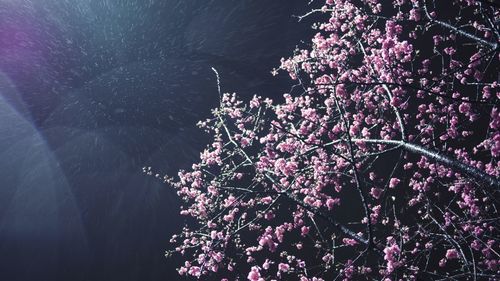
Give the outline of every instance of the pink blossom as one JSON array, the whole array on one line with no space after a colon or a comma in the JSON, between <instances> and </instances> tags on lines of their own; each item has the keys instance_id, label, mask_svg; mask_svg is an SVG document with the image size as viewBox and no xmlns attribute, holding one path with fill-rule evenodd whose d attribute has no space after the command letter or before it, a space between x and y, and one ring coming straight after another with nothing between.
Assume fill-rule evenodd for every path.
<instances>
[{"instance_id":1,"label":"pink blossom","mask_svg":"<svg viewBox=\"0 0 500 281\"><path fill-rule=\"evenodd\" d=\"M282 272L288 272L290 268L289 264L283 263L279 263L278 266L278 270Z\"/></svg>"},{"instance_id":2,"label":"pink blossom","mask_svg":"<svg viewBox=\"0 0 500 281\"><path fill-rule=\"evenodd\" d=\"M256 96L254 96L250 102L250 106L251 108L255 108L260 106L260 98Z\"/></svg>"},{"instance_id":3,"label":"pink blossom","mask_svg":"<svg viewBox=\"0 0 500 281\"><path fill-rule=\"evenodd\" d=\"M358 244L358 242L356 240L348 238L343 238L343 243L349 246L354 246Z\"/></svg>"},{"instance_id":4,"label":"pink blossom","mask_svg":"<svg viewBox=\"0 0 500 281\"><path fill-rule=\"evenodd\" d=\"M261 198L261 202L264 204L270 204L272 201L272 197L268 196L267 197Z\"/></svg>"},{"instance_id":5,"label":"pink blossom","mask_svg":"<svg viewBox=\"0 0 500 281\"><path fill-rule=\"evenodd\" d=\"M383 189L377 188L373 187L375 188L371 188L370 193L375 199L379 199L383 191Z\"/></svg>"},{"instance_id":6,"label":"pink blossom","mask_svg":"<svg viewBox=\"0 0 500 281\"><path fill-rule=\"evenodd\" d=\"M389 245L383 250L384 254L384 259L386 260L387 264L387 271L389 274L393 272L399 265L399 263L397 259L400 253L400 249L398 245L394 241L393 237L389 237L387 238Z\"/></svg>"},{"instance_id":7,"label":"pink blossom","mask_svg":"<svg viewBox=\"0 0 500 281\"><path fill-rule=\"evenodd\" d=\"M271 264L271 261L268 259L266 259L262 266L263 269L268 270Z\"/></svg>"},{"instance_id":8,"label":"pink blossom","mask_svg":"<svg viewBox=\"0 0 500 281\"><path fill-rule=\"evenodd\" d=\"M188 272L190 275L198 277L201 276L201 268L196 266L193 266L189 268Z\"/></svg>"},{"instance_id":9,"label":"pink blossom","mask_svg":"<svg viewBox=\"0 0 500 281\"><path fill-rule=\"evenodd\" d=\"M335 205L339 205L340 203L340 199L336 198L338 199L329 198L328 200L327 198L326 204L328 209L331 210L332 210Z\"/></svg>"},{"instance_id":10,"label":"pink blossom","mask_svg":"<svg viewBox=\"0 0 500 281\"><path fill-rule=\"evenodd\" d=\"M469 0L450 0L444 5L427 5L421 0L394 0L386 5L379 0L325 0L324 5L300 19L314 18L315 35L297 48L290 58L283 58L274 73L285 72L295 81L292 90L272 101L255 96L247 102L233 94L223 94L220 107L213 110L213 116L199 123L214 139L190 170L179 172L177 179L165 177L165 181L174 187L182 200L182 214L190 216L195 222L184 227L179 235L172 238L176 252L190 261L178 270L180 274L200 277L217 271L226 258L229 272L240 265L225 255L243 256L243 267L251 268L247 279L261 281L274 278L307 281L321 281L319 270L306 270L305 265L325 265L328 275L337 273L345 280L385 280L425 278L425 269L435 271L436 276L446 276L450 268L457 274L472 276L472 269L485 274L496 274L499 265L494 252L498 230L493 219L499 215L495 195L500 175L500 111L496 103L500 96L495 65L499 57L494 51L497 44L493 29L486 14L491 7ZM467 250L466 256L474 256L467 267L453 261L463 255L437 233L443 231ZM372 245L380 247L383 239L387 239L380 256L358 251ZM348 212L355 206L365 218ZM444 253L442 258L432 259L433 253ZM438 14L435 9L449 9Z\"/></svg>"},{"instance_id":11,"label":"pink blossom","mask_svg":"<svg viewBox=\"0 0 500 281\"><path fill-rule=\"evenodd\" d=\"M389 184L389 188L393 188L397 186L400 182L400 179L396 178L391 178Z\"/></svg>"},{"instance_id":12,"label":"pink blossom","mask_svg":"<svg viewBox=\"0 0 500 281\"><path fill-rule=\"evenodd\" d=\"M306 236L309 232L309 227L303 226L302 226L301 230L301 234L302 236Z\"/></svg>"},{"instance_id":13,"label":"pink blossom","mask_svg":"<svg viewBox=\"0 0 500 281\"><path fill-rule=\"evenodd\" d=\"M410 10L410 17L409 17L411 20L418 21L421 19L420 14L420 13L417 9L413 8L415 9Z\"/></svg>"},{"instance_id":14,"label":"pink blossom","mask_svg":"<svg viewBox=\"0 0 500 281\"><path fill-rule=\"evenodd\" d=\"M446 253L446 259L450 260L453 259L457 259L458 257L458 253L456 249L448 249Z\"/></svg>"},{"instance_id":15,"label":"pink blossom","mask_svg":"<svg viewBox=\"0 0 500 281\"><path fill-rule=\"evenodd\" d=\"M459 112L462 113L469 113L469 112L471 108L469 103L465 102L464 102L460 104L459 108Z\"/></svg>"},{"instance_id":16,"label":"pink blossom","mask_svg":"<svg viewBox=\"0 0 500 281\"><path fill-rule=\"evenodd\" d=\"M263 277L262 279L261 277L259 268L257 266L253 266L247 277L248 280L253 281L264 281Z\"/></svg>"}]
</instances>

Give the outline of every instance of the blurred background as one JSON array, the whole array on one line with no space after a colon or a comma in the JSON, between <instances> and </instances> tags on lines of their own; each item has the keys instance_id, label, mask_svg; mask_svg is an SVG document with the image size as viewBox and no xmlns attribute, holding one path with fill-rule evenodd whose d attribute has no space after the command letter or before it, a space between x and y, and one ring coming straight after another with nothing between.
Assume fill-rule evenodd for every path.
<instances>
[{"instance_id":1,"label":"blurred background","mask_svg":"<svg viewBox=\"0 0 500 281\"><path fill-rule=\"evenodd\" d=\"M256 94L278 98L291 87L291 82L284 74L273 78L270 71L279 65L279 58L290 56L300 40L306 40L311 32L309 22L299 22L291 15L299 15L312 8L306 0L211 0L0 0L0 281L21 280L184 280L174 271L180 261L163 257L171 235L181 230L185 219L178 214L179 201L173 189L142 173L142 167L151 166L157 171L174 175L178 169L189 167L207 143L208 137L195 127L196 121L206 118L218 101L216 81L212 66L218 69L224 91L235 92L246 97Z\"/></svg>"}]
</instances>

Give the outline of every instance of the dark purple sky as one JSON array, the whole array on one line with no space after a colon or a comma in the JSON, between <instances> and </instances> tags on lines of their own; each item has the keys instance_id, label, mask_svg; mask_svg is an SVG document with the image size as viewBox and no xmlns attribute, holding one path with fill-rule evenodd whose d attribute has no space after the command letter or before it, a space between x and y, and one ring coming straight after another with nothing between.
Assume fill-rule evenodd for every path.
<instances>
[{"instance_id":1,"label":"dark purple sky","mask_svg":"<svg viewBox=\"0 0 500 281\"><path fill-rule=\"evenodd\" d=\"M307 1L269 0L210 1L205 0L65 0L0 0L0 280L121 280L176 280L176 261L163 258L170 236L182 228L183 220L178 214L178 201L172 189L141 173L142 166L151 166L160 171L174 174L176 170L189 165L205 145L204 136L194 128L196 121L205 117L217 102L216 83L210 67L216 67L221 75L224 90L250 96L254 94L279 96L291 86L287 77L272 77L269 70L278 65L281 57L290 55L301 39L307 39L308 22L298 23L290 16L307 10Z\"/></svg>"}]
</instances>

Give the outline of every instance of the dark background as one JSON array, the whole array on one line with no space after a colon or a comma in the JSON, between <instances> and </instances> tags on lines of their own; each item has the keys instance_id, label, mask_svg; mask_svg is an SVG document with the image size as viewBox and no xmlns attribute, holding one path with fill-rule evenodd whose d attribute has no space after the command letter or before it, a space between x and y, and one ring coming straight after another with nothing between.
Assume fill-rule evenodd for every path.
<instances>
[{"instance_id":1,"label":"dark background","mask_svg":"<svg viewBox=\"0 0 500 281\"><path fill-rule=\"evenodd\" d=\"M299 15L310 9L306 0L122 0L0 0L0 280L182 280L175 272L179 259L167 260L164 256L170 236L180 230L184 222L178 212L179 202L173 190L159 181L142 173L142 167L149 166L162 173L175 174L178 169L189 167L207 142L207 137L195 128L195 121L206 118L218 100L215 77L210 67L216 67L221 75L223 90L238 93L247 97L257 94L279 98L292 84L285 75L272 78L270 71L279 65L279 58L291 55L296 45L311 33L309 21L299 23L291 15Z\"/></svg>"}]
</instances>

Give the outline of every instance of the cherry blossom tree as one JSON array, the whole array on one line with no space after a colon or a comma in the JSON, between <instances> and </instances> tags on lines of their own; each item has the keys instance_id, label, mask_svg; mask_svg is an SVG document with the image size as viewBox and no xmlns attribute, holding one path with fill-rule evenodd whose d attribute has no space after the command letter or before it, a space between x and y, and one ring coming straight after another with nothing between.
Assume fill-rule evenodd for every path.
<instances>
[{"instance_id":1,"label":"cherry blossom tree","mask_svg":"<svg viewBox=\"0 0 500 281\"><path fill-rule=\"evenodd\" d=\"M499 93L500 9L494 1L482 0L327 0L323 6L299 17L299 21L316 21L311 27L318 31L311 42L287 59L273 73L287 73L295 83L290 92L272 99L256 96L246 102L234 95L220 92L220 106L213 110L213 117L198 124L213 136L213 140L190 171L180 171L177 178L164 177L185 202L181 214L191 218L182 232L170 240L177 246L166 255L179 254L186 260L178 273L195 277L211 275L221 278L258 281L267 280L498 280L500 276L499 218L498 207L500 183L500 120Z\"/></svg>"}]
</instances>

